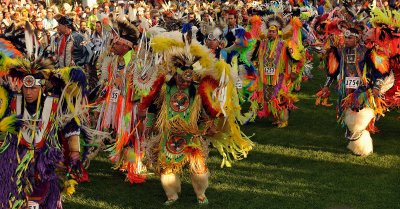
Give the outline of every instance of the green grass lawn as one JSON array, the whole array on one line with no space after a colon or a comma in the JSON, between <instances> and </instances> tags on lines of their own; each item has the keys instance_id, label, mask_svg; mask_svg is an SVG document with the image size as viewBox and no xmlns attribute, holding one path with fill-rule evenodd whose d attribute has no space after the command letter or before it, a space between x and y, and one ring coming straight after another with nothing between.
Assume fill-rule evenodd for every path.
<instances>
[{"instance_id":1,"label":"green grass lawn","mask_svg":"<svg viewBox=\"0 0 400 209\"><path fill-rule=\"evenodd\" d=\"M395 118L400 114L392 111L378 121L377 126L381 132L371 136L374 140L374 153L367 157L358 157L351 154L346 148L347 143L344 137L344 130L336 123L334 106L330 107L315 107L313 94L317 91L324 82L323 72L314 70L315 78L309 82L304 84L302 90L299 94L298 110L292 112L288 128L280 129L273 127L268 120L258 120L254 123L243 127L243 131L249 135L256 134L252 139L257 145L247 158L234 164L232 168L219 168L221 158L215 150L211 151L208 163L211 172L210 185L207 194L210 204L201 208L259 208L296 209L300 208L311 209L339 208L366 209L391 209L400 208L400 131L399 127L400 121ZM195 196L187 173L183 175L182 186L182 194L178 202L172 206L167 207L161 204L166 200L158 176L150 176L145 184L133 185L124 181L124 174L111 169L112 165L103 153L92 161L89 171L91 182L80 184L75 195L65 201L64 208L68 209L111 208L200 208L195 203Z\"/></svg>"}]
</instances>

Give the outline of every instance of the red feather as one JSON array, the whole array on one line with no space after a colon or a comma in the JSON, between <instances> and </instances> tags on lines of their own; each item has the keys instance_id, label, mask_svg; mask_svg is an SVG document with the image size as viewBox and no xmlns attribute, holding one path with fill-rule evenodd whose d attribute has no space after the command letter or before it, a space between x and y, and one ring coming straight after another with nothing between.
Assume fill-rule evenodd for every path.
<instances>
[{"instance_id":1,"label":"red feather","mask_svg":"<svg viewBox=\"0 0 400 209\"><path fill-rule=\"evenodd\" d=\"M218 81L217 81L210 76L205 76L202 80L199 86L198 90L202 100L203 105L206 111L211 117L215 117L220 113L220 109L219 105L215 104L212 100L211 94L218 86Z\"/></svg>"},{"instance_id":2,"label":"red feather","mask_svg":"<svg viewBox=\"0 0 400 209\"><path fill-rule=\"evenodd\" d=\"M331 51L328 56L328 74L330 75L334 75L338 68L339 64L339 62L334 52L332 51Z\"/></svg>"},{"instance_id":3,"label":"red feather","mask_svg":"<svg viewBox=\"0 0 400 209\"><path fill-rule=\"evenodd\" d=\"M154 82L152 88L151 86L151 90L148 95L143 97L139 105L139 110L143 110L149 107L154 100L154 98L160 91L162 87L165 82L165 77L166 76L162 75Z\"/></svg>"}]
</instances>

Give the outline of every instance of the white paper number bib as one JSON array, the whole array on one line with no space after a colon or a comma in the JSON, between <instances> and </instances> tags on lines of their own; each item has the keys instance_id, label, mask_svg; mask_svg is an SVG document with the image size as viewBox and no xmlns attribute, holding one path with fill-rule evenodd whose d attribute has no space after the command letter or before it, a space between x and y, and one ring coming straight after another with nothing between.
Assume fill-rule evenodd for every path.
<instances>
[{"instance_id":1,"label":"white paper number bib","mask_svg":"<svg viewBox=\"0 0 400 209\"><path fill-rule=\"evenodd\" d=\"M111 93L111 99L110 97L111 102L117 102L119 94L120 94L120 90L115 88L114 87Z\"/></svg>"},{"instance_id":2,"label":"white paper number bib","mask_svg":"<svg viewBox=\"0 0 400 209\"><path fill-rule=\"evenodd\" d=\"M39 209L39 204L36 202L32 201L28 201L28 208L31 209Z\"/></svg>"},{"instance_id":3,"label":"white paper number bib","mask_svg":"<svg viewBox=\"0 0 400 209\"><path fill-rule=\"evenodd\" d=\"M275 75L275 68L271 67L265 67L264 70L266 75Z\"/></svg>"},{"instance_id":4,"label":"white paper number bib","mask_svg":"<svg viewBox=\"0 0 400 209\"><path fill-rule=\"evenodd\" d=\"M239 77L236 82L236 88L240 89L243 88L243 83L241 79Z\"/></svg>"},{"instance_id":5,"label":"white paper number bib","mask_svg":"<svg viewBox=\"0 0 400 209\"><path fill-rule=\"evenodd\" d=\"M360 77L346 77L345 80L346 89L356 89L360 86L361 82Z\"/></svg>"}]
</instances>

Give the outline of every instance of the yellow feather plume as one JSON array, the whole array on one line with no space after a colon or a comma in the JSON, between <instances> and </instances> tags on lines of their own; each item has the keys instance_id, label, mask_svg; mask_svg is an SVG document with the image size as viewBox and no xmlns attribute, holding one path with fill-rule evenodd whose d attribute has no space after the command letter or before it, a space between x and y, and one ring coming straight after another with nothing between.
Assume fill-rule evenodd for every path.
<instances>
[{"instance_id":1,"label":"yellow feather plume","mask_svg":"<svg viewBox=\"0 0 400 209\"><path fill-rule=\"evenodd\" d=\"M4 117L0 122L0 132L3 132L16 133L16 128L15 126L18 120L18 119L15 114L10 116Z\"/></svg>"},{"instance_id":2,"label":"yellow feather plume","mask_svg":"<svg viewBox=\"0 0 400 209\"><path fill-rule=\"evenodd\" d=\"M214 80L220 80L220 77L221 79L223 73L229 76L229 79L232 79L231 72L231 68L229 64L228 64L223 60L217 60L219 61L213 60L214 64L215 63L213 67L209 68L207 68L206 72L205 70L205 74L212 76Z\"/></svg>"},{"instance_id":3,"label":"yellow feather plume","mask_svg":"<svg viewBox=\"0 0 400 209\"><path fill-rule=\"evenodd\" d=\"M213 57L211 57L211 53L208 50L208 49L201 45L197 44L192 44L190 48L190 51L192 55L196 56L201 57L200 62L203 68L210 68L213 63Z\"/></svg>"},{"instance_id":4,"label":"yellow feather plume","mask_svg":"<svg viewBox=\"0 0 400 209\"><path fill-rule=\"evenodd\" d=\"M393 24L396 28L400 28L400 12L398 11L394 11L396 10L392 11L393 15L394 24Z\"/></svg>"},{"instance_id":5,"label":"yellow feather plume","mask_svg":"<svg viewBox=\"0 0 400 209\"><path fill-rule=\"evenodd\" d=\"M8 74L9 72L10 67L18 64L18 60L17 59L13 59L9 57L2 53L0 53L0 76L4 76Z\"/></svg>"},{"instance_id":6,"label":"yellow feather plume","mask_svg":"<svg viewBox=\"0 0 400 209\"><path fill-rule=\"evenodd\" d=\"M370 15L371 13L371 16L370 20L374 27L376 27L378 23L379 24L391 25L391 18L390 14L386 12L387 11L378 7L376 7L372 9Z\"/></svg>"},{"instance_id":7,"label":"yellow feather plume","mask_svg":"<svg viewBox=\"0 0 400 209\"><path fill-rule=\"evenodd\" d=\"M181 41L176 40L171 38L167 38L160 36L156 36L158 37L153 38L151 45L154 51L154 52L159 53L165 52L171 50L172 47L177 47L182 48L184 47L184 43Z\"/></svg>"},{"instance_id":8,"label":"yellow feather plume","mask_svg":"<svg viewBox=\"0 0 400 209\"><path fill-rule=\"evenodd\" d=\"M78 184L76 180L71 179L64 182L64 188L63 193L68 196L72 196L75 192L75 186Z\"/></svg>"},{"instance_id":9,"label":"yellow feather plume","mask_svg":"<svg viewBox=\"0 0 400 209\"><path fill-rule=\"evenodd\" d=\"M371 16L370 21L373 25L375 27L379 26L377 25L379 24L383 24L391 27L396 28L400 27L400 13L394 10L392 10L384 8L375 7L371 9Z\"/></svg>"},{"instance_id":10,"label":"yellow feather plume","mask_svg":"<svg viewBox=\"0 0 400 209\"><path fill-rule=\"evenodd\" d=\"M0 86L0 117L1 119L4 115L7 109L9 104L8 93L6 89L2 86Z\"/></svg>"}]
</instances>

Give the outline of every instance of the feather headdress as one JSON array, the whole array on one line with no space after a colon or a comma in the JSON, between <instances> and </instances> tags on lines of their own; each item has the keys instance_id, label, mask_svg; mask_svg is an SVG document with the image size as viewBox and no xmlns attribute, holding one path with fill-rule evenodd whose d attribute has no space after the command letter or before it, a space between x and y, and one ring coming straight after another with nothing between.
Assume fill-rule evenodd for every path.
<instances>
[{"instance_id":1,"label":"feather headdress","mask_svg":"<svg viewBox=\"0 0 400 209\"><path fill-rule=\"evenodd\" d=\"M138 29L135 25L131 24L128 20L124 19L118 19L117 22L117 29L118 33L116 39L113 40L121 40L119 39L125 40L127 45L131 47L137 43L140 34Z\"/></svg>"},{"instance_id":2,"label":"feather headdress","mask_svg":"<svg viewBox=\"0 0 400 209\"><path fill-rule=\"evenodd\" d=\"M31 87L35 85L46 85L49 83L45 81L47 81L52 73L53 65L52 61L43 59L31 60L32 59L20 58L12 59L8 58L4 58L4 64L8 66L8 70L3 71L1 74L5 77L12 91L19 92L23 86Z\"/></svg>"},{"instance_id":3,"label":"feather headdress","mask_svg":"<svg viewBox=\"0 0 400 209\"><path fill-rule=\"evenodd\" d=\"M34 26L30 23L27 21L23 21L17 24L12 24L7 28L5 29L4 33L0 38L3 38L9 41L14 45L17 50L21 52L27 56L31 58L38 58L39 56L40 47L35 34L34 31Z\"/></svg>"},{"instance_id":4,"label":"feather headdress","mask_svg":"<svg viewBox=\"0 0 400 209\"><path fill-rule=\"evenodd\" d=\"M343 20L338 22L338 28L343 32L345 36L359 36L359 34L363 34L365 32L366 28L364 22L358 21L351 21Z\"/></svg>"},{"instance_id":5,"label":"feather headdress","mask_svg":"<svg viewBox=\"0 0 400 209\"><path fill-rule=\"evenodd\" d=\"M54 69L53 63L50 60L46 59L40 59L33 61L32 61L28 59L18 58L14 64L10 69L8 75L13 78L22 79L26 76L28 75L32 75L37 76L44 79L48 79L50 75L52 69Z\"/></svg>"},{"instance_id":6,"label":"feather headdress","mask_svg":"<svg viewBox=\"0 0 400 209\"><path fill-rule=\"evenodd\" d=\"M312 21L311 26L315 32L316 31L318 33L324 33L326 28L326 26L328 22L328 18L329 14L325 14L320 16L319 16Z\"/></svg>"},{"instance_id":7,"label":"feather headdress","mask_svg":"<svg viewBox=\"0 0 400 209\"><path fill-rule=\"evenodd\" d=\"M390 28L391 29L400 28L400 12L397 12L397 11L384 8L375 7L371 9L371 13L370 14L371 16L370 21L374 27L380 27L383 25Z\"/></svg>"},{"instance_id":8,"label":"feather headdress","mask_svg":"<svg viewBox=\"0 0 400 209\"><path fill-rule=\"evenodd\" d=\"M208 39L212 40L217 39L222 39L222 34L223 34L221 25L218 24L218 25L213 22L208 23L202 22L200 26L201 32L206 35Z\"/></svg>"},{"instance_id":9,"label":"feather headdress","mask_svg":"<svg viewBox=\"0 0 400 209\"><path fill-rule=\"evenodd\" d=\"M273 15L264 16L263 19L264 23L265 21L266 28L267 30L271 28L271 27L275 27L277 30L281 30L285 25L284 26L284 21L282 17L278 15L273 14Z\"/></svg>"},{"instance_id":10,"label":"feather headdress","mask_svg":"<svg viewBox=\"0 0 400 209\"><path fill-rule=\"evenodd\" d=\"M258 39L259 35L260 37L262 26L262 19L261 17L257 15L253 15L250 19L251 30L250 31L251 34L254 39Z\"/></svg>"},{"instance_id":11,"label":"feather headdress","mask_svg":"<svg viewBox=\"0 0 400 209\"><path fill-rule=\"evenodd\" d=\"M170 68L171 74L182 73L188 69L192 70L201 77L205 69L211 68L213 62L213 58L211 54L208 49L204 46L198 43L195 39L191 41L190 34L183 35L182 33L174 32L167 32L153 38L151 42L151 46L154 52L162 55L165 62L168 66ZM186 33L189 33L189 29Z\"/></svg>"},{"instance_id":12,"label":"feather headdress","mask_svg":"<svg viewBox=\"0 0 400 209\"><path fill-rule=\"evenodd\" d=\"M14 58L21 57L23 56L21 52L9 41L5 39L1 38L0 39L0 52L1 52L6 56L10 58Z\"/></svg>"}]
</instances>

